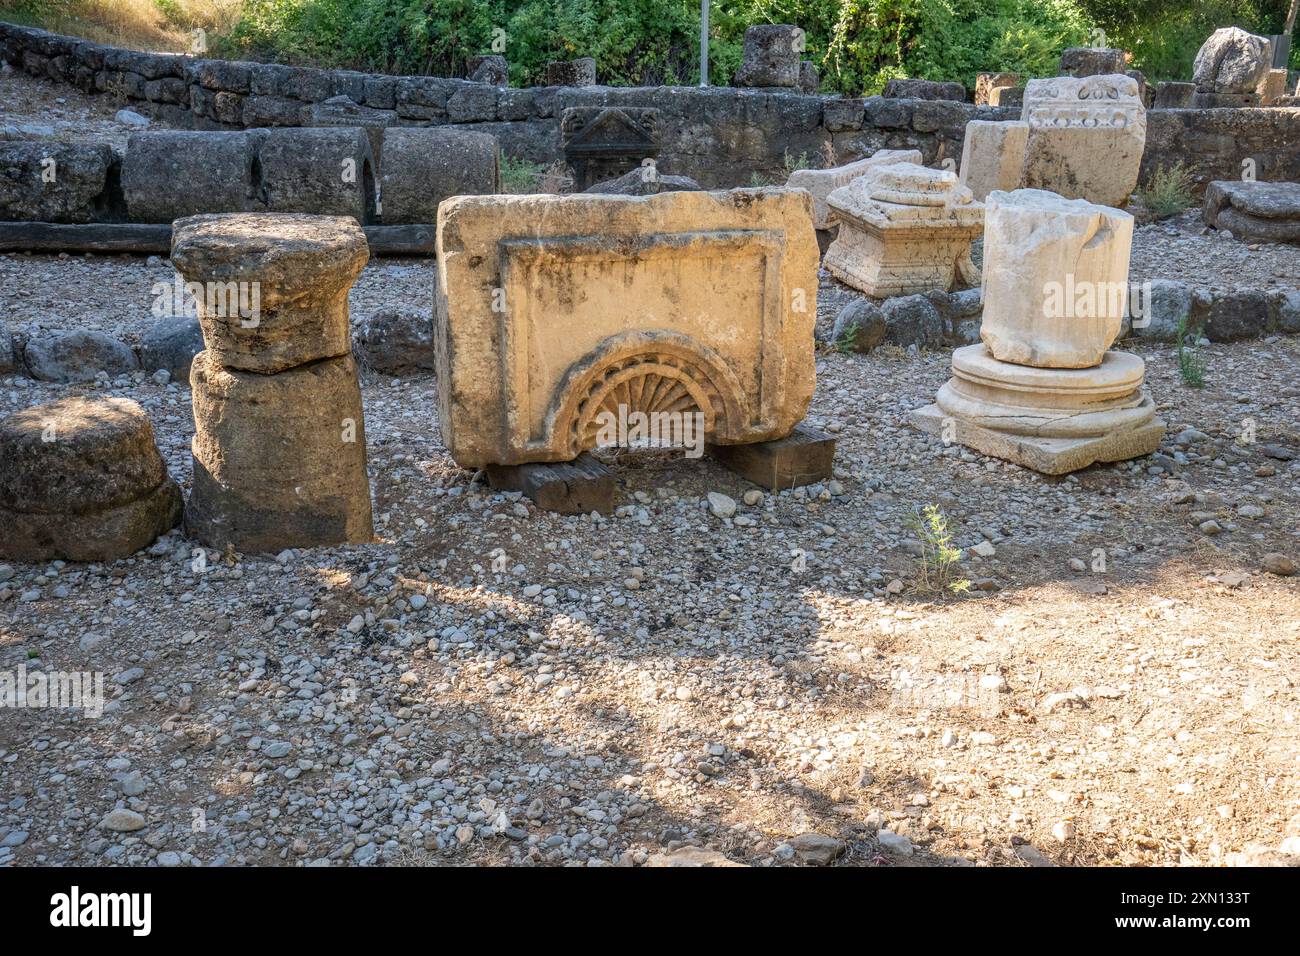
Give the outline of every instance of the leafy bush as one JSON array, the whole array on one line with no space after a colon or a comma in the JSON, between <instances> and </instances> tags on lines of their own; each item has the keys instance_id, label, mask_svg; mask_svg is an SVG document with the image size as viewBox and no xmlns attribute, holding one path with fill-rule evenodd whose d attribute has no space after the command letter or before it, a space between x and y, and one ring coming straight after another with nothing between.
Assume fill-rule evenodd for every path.
<instances>
[{"instance_id":1,"label":"leafy bush","mask_svg":"<svg viewBox=\"0 0 1300 956\"><path fill-rule=\"evenodd\" d=\"M1157 169L1143 187L1139 188L1137 195L1144 207L1157 219L1165 219L1178 214L1191 207L1194 203L1192 177L1182 160L1169 166Z\"/></svg>"},{"instance_id":2,"label":"leafy bush","mask_svg":"<svg viewBox=\"0 0 1300 956\"><path fill-rule=\"evenodd\" d=\"M515 86L544 83L547 61L594 56L601 82L617 85L697 84L699 0L318 0L245 0L244 16L218 48L223 55L248 56L386 72L464 75L466 58L479 53L505 52ZM1033 75L1053 75L1061 48L1085 41L1091 25L1074 0L719 0L711 7L710 82L726 86L740 63L745 27L766 22L799 24L806 30L807 57L820 65L823 88L855 95L878 92L889 78L905 76L960 80L970 86L979 70L1010 69ZM505 51L493 48L493 39L504 36Z\"/></svg>"}]
</instances>

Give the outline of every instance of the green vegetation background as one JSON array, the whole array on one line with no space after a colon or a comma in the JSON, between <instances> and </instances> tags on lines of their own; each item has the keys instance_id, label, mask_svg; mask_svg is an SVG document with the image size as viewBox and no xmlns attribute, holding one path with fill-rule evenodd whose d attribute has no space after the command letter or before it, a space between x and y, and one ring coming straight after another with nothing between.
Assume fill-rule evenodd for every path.
<instances>
[{"instance_id":1,"label":"green vegetation background","mask_svg":"<svg viewBox=\"0 0 1300 956\"><path fill-rule=\"evenodd\" d=\"M820 65L823 90L854 95L878 92L889 78L907 76L960 81L969 87L980 70L1012 70L1027 75L1054 75L1060 51L1070 45L1111 45L1130 50L1150 80L1189 78L1197 48L1215 28L1234 24L1260 34L1281 31L1290 0L714 0L711 13L710 82L726 86L739 63L745 27L759 23L792 23L806 29L809 57ZM236 0L238 10L209 40L216 55L404 74L464 75L468 56L501 51L510 62L512 85L543 84L547 60L593 56L601 82L613 85L697 84L699 0ZM115 0L155 5L172 26L185 29L196 25L191 0ZM0 0L0 5L40 21L42 11L88 4L96 0ZM1300 49L1291 62L1300 65Z\"/></svg>"}]
</instances>

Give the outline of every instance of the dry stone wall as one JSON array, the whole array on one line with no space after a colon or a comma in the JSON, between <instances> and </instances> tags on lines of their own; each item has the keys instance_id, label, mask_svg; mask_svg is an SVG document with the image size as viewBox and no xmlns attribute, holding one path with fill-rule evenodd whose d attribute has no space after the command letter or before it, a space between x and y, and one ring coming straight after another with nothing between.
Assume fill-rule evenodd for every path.
<instances>
[{"instance_id":1,"label":"dry stone wall","mask_svg":"<svg viewBox=\"0 0 1300 956\"><path fill-rule=\"evenodd\" d=\"M420 76L392 76L130 51L0 22L0 57L29 73L121 98L136 110L173 125L201 130L311 125L314 106L343 95L362 108L393 114L395 126L455 125L496 136L504 154L547 164L564 158L562 122L566 109L657 109L658 165L666 173L689 176L708 189L747 183L755 173L784 182L787 157L821 167L847 163L883 148L920 150L925 164L959 163L965 127L970 120L1018 120L1017 107L978 107L966 102L876 97L853 99L754 89L677 87L633 88L579 86L508 89L488 83ZM1239 178L1243 160L1254 159L1257 179L1300 180L1300 108L1151 110L1142 173L1183 160L1190 166L1199 190L1212 180Z\"/></svg>"}]
</instances>

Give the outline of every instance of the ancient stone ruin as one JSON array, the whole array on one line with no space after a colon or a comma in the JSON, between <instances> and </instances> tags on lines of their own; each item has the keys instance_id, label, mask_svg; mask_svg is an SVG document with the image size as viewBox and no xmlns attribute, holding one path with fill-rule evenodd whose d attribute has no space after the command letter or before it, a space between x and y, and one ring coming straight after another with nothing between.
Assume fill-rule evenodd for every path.
<instances>
[{"instance_id":1,"label":"ancient stone ruin","mask_svg":"<svg viewBox=\"0 0 1300 956\"><path fill-rule=\"evenodd\" d=\"M948 291L960 277L967 285L978 282L978 274L970 260L970 244L983 232L983 208L951 172L930 169L910 163L891 163L875 167L829 194L827 204L840 229L826 253L825 266L832 275L878 299L934 289Z\"/></svg>"},{"instance_id":2,"label":"ancient stone ruin","mask_svg":"<svg viewBox=\"0 0 1300 956\"><path fill-rule=\"evenodd\" d=\"M189 217L176 223L171 259L182 275L205 293L198 310L207 349L194 359L191 380L196 433L193 442L194 479L185 519L187 532L207 546L253 552L367 541L373 537L363 412L355 362L352 357L347 292L368 259L365 239L354 219L294 215L234 214Z\"/></svg>"},{"instance_id":3,"label":"ancient stone ruin","mask_svg":"<svg viewBox=\"0 0 1300 956\"><path fill-rule=\"evenodd\" d=\"M54 559L111 562L141 550L178 523L181 513L181 491L168 473L157 448L150 420L138 403L122 398L68 398L26 408L0 421L0 558L37 563Z\"/></svg>"},{"instance_id":4,"label":"ancient stone ruin","mask_svg":"<svg viewBox=\"0 0 1300 956\"><path fill-rule=\"evenodd\" d=\"M1127 305L1129 255L1133 231L1131 214L1039 190L991 193L987 200L981 344L962 347L953 353L953 377L940 390L935 403L914 412L913 421L927 432L1047 474L1062 474L1101 461L1115 461L1149 454L1158 447L1165 428L1143 387L1144 363L1137 355L1109 350L1121 328Z\"/></svg>"},{"instance_id":5,"label":"ancient stone ruin","mask_svg":"<svg viewBox=\"0 0 1300 956\"><path fill-rule=\"evenodd\" d=\"M791 190L743 190L730 193L674 192L643 198L608 196L461 197L444 203L439 216L436 333L441 428L450 454L461 467L571 461L596 445L605 415L668 414L699 421L709 444L722 445L765 442L788 436L804 416L814 385L811 326L815 312L817 252L807 194Z\"/></svg>"},{"instance_id":6,"label":"ancient stone ruin","mask_svg":"<svg viewBox=\"0 0 1300 956\"><path fill-rule=\"evenodd\" d=\"M1029 126L1021 184L1026 188L1050 190L1068 198L1080 198L1096 204L1123 208L1137 184L1146 135L1146 113L1134 79L1121 75L1106 74L1079 79L1063 78L1030 81L1026 88L1022 120Z\"/></svg>"}]
</instances>

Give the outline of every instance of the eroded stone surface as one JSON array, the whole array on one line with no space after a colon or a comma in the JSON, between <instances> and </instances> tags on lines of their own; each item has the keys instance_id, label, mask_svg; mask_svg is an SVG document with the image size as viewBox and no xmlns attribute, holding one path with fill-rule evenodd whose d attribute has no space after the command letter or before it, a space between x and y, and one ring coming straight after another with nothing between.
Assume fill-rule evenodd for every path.
<instances>
[{"instance_id":1,"label":"eroded stone surface","mask_svg":"<svg viewBox=\"0 0 1300 956\"><path fill-rule=\"evenodd\" d=\"M1300 183L1284 182L1215 181L1207 188L1203 213L1205 222L1209 225L1230 231L1234 237L1247 241L1260 241L1300 243Z\"/></svg>"},{"instance_id":2,"label":"eroded stone surface","mask_svg":"<svg viewBox=\"0 0 1300 956\"><path fill-rule=\"evenodd\" d=\"M846 165L825 169L804 169L791 172L786 187L807 189L812 195L814 226L819 229L826 229L834 224L826 201L830 193L878 166L904 162L921 165L923 155L917 150L903 150L885 149L879 150L868 157Z\"/></svg>"},{"instance_id":3,"label":"eroded stone surface","mask_svg":"<svg viewBox=\"0 0 1300 956\"><path fill-rule=\"evenodd\" d=\"M761 24L748 27L744 36L741 68L737 70L734 80L736 86L763 87L795 87L799 84L801 58L804 42L804 33L799 27L786 24Z\"/></svg>"},{"instance_id":4,"label":"eroded stone surface","mask_svg":"<svg viewBox=\"0 0 1300 956\"><path fill-rule=\"evenodd\" d=\"M1198 90L1211 93L1238 94L1253 94L1271 66L1271 43L1267 38L1251 34L1235 26L1218 29L1207 39L1198 52L1193 65L1193 77Z\"/></svg>"},{"instance_id":5,"label":"eroded stone surface","mask_svg":"<svg viewBox=\"0 0 1300 956\"><path fill-rule=\"evenodd\" d=\"M180 493L167 473L155 443L153 429L143 409L134 401L113 397L98 399L75 397L30 407L0 421L0 556L31 562L54 559L104 561L124 557L152 542L160 534L174 526L179 518Z\"/></svg>"},{"instance_id":6,"label":"eroded stone surface","mask_svg":"<svg viewBox=\"0 0 1300 956\"><path fill-rule=\"evenodd\" d=\"M222 365L235 369L271 373L323 358L345 355L351 351L346 292L369 258L365 236L354 218L250 213L190 217L177 221L173 233L171 260L186 281L200 284L199 318L207 347ZM213 308L208 308L207 292L213 292Z\"/></svg>"},{"instance_id":7,"label":"eroded stone surface","mask_svg":"<svg viewBox=\"0 0 1300 956\"><path fill-rule=\"evenodd\" d=\"M195 356L191 377L196 432L192 443L194 479L185 517L187 531L207 546L222 549L229 545L242 552L275 552L283 549L369 541L373 535L363 416L355 363L350 355L317 361L270 375L221 368L211 350Z\"/></svg>"},{"instance_id":8,"label":"eroded stone surface","mask_svg":"<svg viewBox=\"0 0 1300 956\"><path fill-rule=\"evenodd\" d=\"M970 260L970 245L983 229L983 208L958 181L956 174L904 162L875 167L829 195L826 203L841 228L826 254L824 265L836 278L874 297L883 298L936 289L946 291L952 288L959 275L969 284L976 278Z\"/></svg>"},{"instance_id":9,"label":"eroded stone surface","mask_svg":"<svg viewBox=\"0 0 1300 956\"><path fill-rule=\"evenodd\" d=\"M1128 269L1134 223L1131 214L1080 200L1067 200L1041 189L990 193L985 208L985 230L982 339L994 357L1005 362L1053 368L1084 368L1097 364L1118 335L1126 309Z\"/></svg>"},{"instance_id":10,"label":"eroded stone surface","mask_svg":"<svg viewBox=\"0 0 1300 956\"><path fill-rule=\"evenodd\" d=\"M1029 188L1049 190L1071 199L1079 198L1103 205L1123 207L1136 187L1146 136L1146 112L1135 80L1127 76L1112 74L1082 78L1062 77L1028 81L1021 118L1030 126L1021 185Z\"/></svg>"},{"instance_id":11,"label":"eroded stone surface","mask_svg":"<svg viewBox=\"0 0 1300 956\"><path fill-rule=\"evenodd\" d=\"M440 202L452 196L494 193L499 189L499 151L496 137L486 133L439 127L420 128L390 128L384 131L384 152L386 160L381 169L382 219L387 224L435 223Z\"/></svg>"},{"instance_id":12,"label":"eroded stone surface","mask_svg":"<svg viewBox=\"0 0 1300 956\"><path fill-rule=\"evenodd\" d=\"M1021 121L1002 122L974 120L966 125L959 177L961 183L969 189L976 200L982 201L994 190L1010 191L1019 188L1028 143L1029 125Z\"/></svg>"},{"instance_id":13,"label":"eroded stone surface","mask_svg":"<svg viewBox=\"0 0 1300 956\"><path fill-rule=\"evenodd\" d=\"M802 419L814 387L812 330L817 282L817 249L806 192L768 188L725 192L676 192L641 198L602 195L457 197L443 204L439 214L436 337L442 437L461 466L570 460L594 444L601 410L701 412L710 442L724 444L782 438Z\"/></svg>"}]
</instances>

